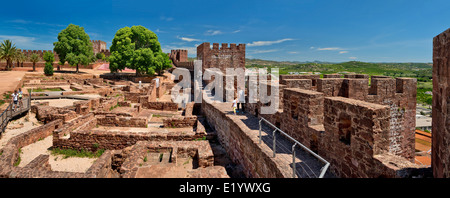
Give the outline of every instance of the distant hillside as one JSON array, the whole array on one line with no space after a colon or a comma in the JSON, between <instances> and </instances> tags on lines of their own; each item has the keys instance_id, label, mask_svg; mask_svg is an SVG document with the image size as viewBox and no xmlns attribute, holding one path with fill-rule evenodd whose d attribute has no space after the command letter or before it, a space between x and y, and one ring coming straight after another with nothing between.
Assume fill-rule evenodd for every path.
<instances>
[{"instance_id":1,"label":"distant hillside","mask_svg":"<svg viewBox=\"0 0 450 198\"><path fill-rule=\"evenodd\" d=\"M340 63L312 62L308 63L290 62L283 62L253 59L249 59L246 62L246 67L269 67L267 68L275 67L279 68L280 74L287 74L290 72L320 72L321 74L340 73L357 73L373 75L401 76L406 77L410 76L413 77L423 77L427 76L431 77L432 63L372 63L356 61L352 61Z\"/></svg>"},{"instance_id":2,"label":"distant hillside","mask_svg":"<svg viewBox=\"0 0 450 198\"><path fill-rule=\"evenodd\" d=\"M309 63L330 64L333 62L312 61L314 62L306 61L307 62L294 61L275 61L271 60L253 59L246 59L246 65L250 66L253 65L270 65L274 66L291 65Z\"/></svg>"},{"instance_id":3,"label":"distant hillside","mask_svg":"<svg viewBox=\"0 0 450 198\"><path fill-rule=\"evenodd\" d=\"M374 75L381 75L395 77L408 77L417 78L417 101L420 103L431 105L432 101L432 96L426 93L432 92L432 63L372 63L356 61L352 61L339 63L311 62L307 63L293 62L282 62L253 59L246 59L246 67L249 68L255 67L260 68L269 68L269 72L271 68L279 68L279 74L286 74L304 72L311 72L323 74L342 73L340 74L350 73L367 74L371 76Z\"/></svg>"}]
</instances>

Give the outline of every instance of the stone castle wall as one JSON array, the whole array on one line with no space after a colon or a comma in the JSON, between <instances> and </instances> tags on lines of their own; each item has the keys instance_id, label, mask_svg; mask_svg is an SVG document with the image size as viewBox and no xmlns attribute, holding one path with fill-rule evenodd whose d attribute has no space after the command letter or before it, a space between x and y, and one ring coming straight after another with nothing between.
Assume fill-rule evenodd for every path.
<instances>
[{"instance_id":1,"label":"stone castle wall","mask_svg":"<svg viewBox=\"0 0 450 198\"><path fill-rule=\"evenodd\" d=\"M434 177L441 178L450 178L450 100L450 66L449 62L450 58L450 28L442 33L433 38L433 88L432 129L433 134L432 137L432 168Z\"/></svg>"},{"instance_id":2,"label":"stone castle wall","mask_svg":"<svg viewBox=\"0 0 450 198\"><path fill-rule=\"evenodd\" d=\"M278 94L280 98L279 110L274 114L268 115L260 114L260 108L265 105L260 102L246 105L246 111L258 116L263 117L326 159L330 161L332 170L340 177L398 177L404 173L405 168L414 167L415 146L414 141L416 94L416 79L410 78L400 78L394 79L381 76L373 76L369 88L367 75L349 75L344 78L318 78L313 75L280 75L280 82L284 84L278 86L283 94ZM403 165L385 167L389 160L394 163ZM267 82L269 91L271 85ZM313 81L317 82L314 86Z\"/></svg>"}]
</instances>

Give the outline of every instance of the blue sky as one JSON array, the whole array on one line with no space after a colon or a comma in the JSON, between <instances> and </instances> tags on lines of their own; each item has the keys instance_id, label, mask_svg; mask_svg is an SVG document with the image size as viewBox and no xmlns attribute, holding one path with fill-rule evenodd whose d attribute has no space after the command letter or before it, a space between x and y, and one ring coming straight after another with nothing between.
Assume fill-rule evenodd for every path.
<instances>
[{"instance_id":1,"label":"blue sky","mask_svg":"<svg viewBox=\"0 0 450 198\"><path fill-rule=\"evenodd\" d=\"M432 38L450 27L450 0L429 0L379 0L375 1L349 0L342 1L338 0L267 1L263 0L218 1L214 0L204 1L194 0L186 1L180 0L140 1L126 0L104 1L10 1L2 2L2 11L0 15L0 40L11 39L21 49L51 50L59 32L71 23L84 27L92 40L105 40L109 47L116 31L124 26L142 25L156 33L164 51L169 53L171 49L188 49L190 57L196 57L196 46L204 42L217 43L247 43L246 57L282 61L321 61L342 62L354 60L372 62L432 62Z\"/></svg>"}]
</instances>

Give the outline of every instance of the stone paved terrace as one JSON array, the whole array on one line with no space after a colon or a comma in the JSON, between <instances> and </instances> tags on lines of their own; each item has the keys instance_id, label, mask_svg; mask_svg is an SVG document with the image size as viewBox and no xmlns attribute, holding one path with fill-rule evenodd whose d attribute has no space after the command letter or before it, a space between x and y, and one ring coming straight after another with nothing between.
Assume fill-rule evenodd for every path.
<instances>
[{"instance_id":1,"label":"stone paved terrace","mask_svg":"<svg viewBox=\"0 0 450 198\"><path fill-rule=\"evenodd\" d=\"M238 113L238 115L234 115L231 107L231 103L222 103L212 102L211 105L225 115L229 119L230 119L237 125L229 127L240 127L247 137L250 138L253 144L257 145L262 152L276 164L276 168L282 172L283 177L290 178L292 177L292 153L291 149L293 145L291 141L284 137L278 132L276 134L276 157L273 157L273 152L272 148L273 142L273 137L272 133L274 129L265 124L263 124L261 135L263 143L259 144L259 118L247 113ZM321 169L325 164L306 151L297 146L296 149L296 172L298 178L315 178L319 177ZM336 177L328 170L324 176L326 178L331 178ZM207 116L209 123L211 118ZM220 133L217 128L216 129L217 133ZM239 146L245 146L244 144Z\"/></svg>"}]
</instances>

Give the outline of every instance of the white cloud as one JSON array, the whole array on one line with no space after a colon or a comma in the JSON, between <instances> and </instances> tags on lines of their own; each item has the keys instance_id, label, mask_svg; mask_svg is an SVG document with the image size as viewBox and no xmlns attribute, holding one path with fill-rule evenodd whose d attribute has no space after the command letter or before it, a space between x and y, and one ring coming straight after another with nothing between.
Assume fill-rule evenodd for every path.
<instances>
[{"instance_id":1,"label":"white cloud","mask_svg":"<svg viewBox=\"0 0 450 198\"><path fill-rule=\"evenodd\" d=\"M12 23L27 24L43 25L50 26L62 27L64 27L67 25L56 24L41 22L30 21L21 19L16 19L14 20L10 20L6 22Z\"/></svg>"},{"instance_id":2,"label":"white cloud","mask_svg":"<svg viewBox=\"0 0 450 198\"><path fill-rule=\"evenodd\" d=\"M188 51L188 55L189 57L196 56L197 50L197 46L200 44L195 44L194 47L190 46L184 46L170 45L166 45L162 47L162 51L166 53L170 53L172 51L170 50L179 49L183 49Z\"/></svg>"},{"instance_id":3,"label":"white cloud","mask_svg":"<svg viewBox=\"0 0 450 198\"><path fill-rule=\"evenodd\" d=\"M242 30L236 30L231 33L237 33L241 31Z\"/></svg>"},{"instance_id":4,"label":"white cloud","mask_svg":"<svg viewBox=\"0 0 450 198\"><path fill-rule=\"evenodd\" d=\"M211 36L216 35L222 34L224 33L219 30L209 30L204 34L207 35Z\"/></svg>"},{"instance_id":5,"label":"white cloud","mask_svg":"<svg viewBox=\"0 0 450 198\"><path fill-rule=\"evenodd\" d=\"M254 54L267 53L279 51L278 49L273 49L269 50L253 50L248 53Z\"/></svg>"},{"instance_id":6,"label":"white cloud","mask_svg":"<svg viewBox=\"0 0 450 198\"><path fill-rule=\"evenodd\" d=\"M0 41L7 40L11 40L13 44L15 44L16 47L20 49L30 49L34 50L35 49L39 50L40 49L44 50L49 49L53 49L53 44L51 43L42 43L36 42L36 38L34 37L30 37L14 35L0 35Z\"/></svg>"},{"instance_id":7,"label":"white cloud","mask_svg":"<svg viewBox=\"0 0 450 198\"><path fill-rule=\"evenodd\" d=\"M349 53L348 52L348 51L340 51L339 54Z\"/></svg>"},{"instance_id":8,"label":"white cloud","mask_svg":"<svg viewBox=\"0 0 450 198\"><path fill-rule=\"evenodd\" d=\"M349 57L349 59L353 59L351 60L357 59L357 57Z\"/></svg>"},{"instance_id":9,"label":"white cloud","mask_svg":"<svg viewBox=\"0 0 450 198\"><path fill-rule=\"evenodd\" d=\"M184 41L191 42L196 41L200 41L200 39L191 38L185 37L181 37L177 36L177 38L183 40Z\"/></svg>"},{"instance_id":10,"label":"white cloud","mask_svg":"<svg viewBox=\"0 0 450 198\"><path fill-rule=\"evenodd\" d=\"M249 43L246 45L250 47L253 46L265 46L281 43L286 41L290 41L295 39L288 38L284 38L286 39L282 39L274 41L255 41L251 43Z\"/></svg>"},{"instance_id":11,"label":"white cloud","mask_svg":"<svg viewBox=\"0 0 450 198\"><path fill-rule=\"evenodd\" d=\"M298 54L300 52L293 51L291 51L287 53L291 54Z\"/></svg>"},{"instance_id":12,"label":"white cloud","mask_svg":"<svg viewBox=\"0 0 450 198\"><path fill-rule=\"evenodd\" d=\"M13 20L7 21L12 23L16 23L27 24L32 22L30 21L29 21L21 19L17 19Z\"/></svg>"},{"instance_id":13,"label":"white cloud","mask_svg":"<svg viewBox=\"0 0 450 198\"><path fill-rule=\"evenodd\" d=\"M173 17L169 17L161 16L160 19L161 20L169 22L174 20L174 18Z\"/></svg>"},{"instance_id":14,"label":"white cloud","mask_svg":"<svg viewBox=\"0 0 450 198\"><path fill-rule=\"evenodd\" d=\"M329 47L325 48L317 48L317 50L322 51L330 51L343 50L342 48L336 47Z\"/></svg>"},{"instance_id":15,"label":"white cloud","mask_svg":"<svg viewBox=\"0 0 450 198\"><path fill-rule=\"evenodd\" d=\"M155 30L155 32L160 33L166 33L166 31L163 31L158 28Z\"/></svg>"}]
</instances>

